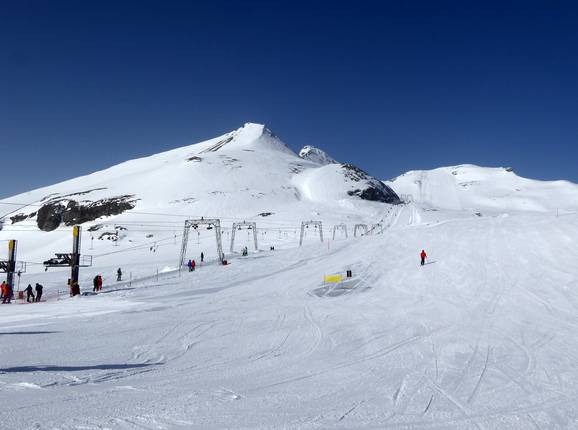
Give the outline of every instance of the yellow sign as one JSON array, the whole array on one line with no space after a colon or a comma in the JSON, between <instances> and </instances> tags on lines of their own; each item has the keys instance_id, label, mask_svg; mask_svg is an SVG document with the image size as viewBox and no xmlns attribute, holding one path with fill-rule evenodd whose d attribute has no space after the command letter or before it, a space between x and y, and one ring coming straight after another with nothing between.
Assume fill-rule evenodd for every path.
<instances>
[{"instance_id":1,"label":"yellow sign","mask_svg":"<svg viewBox=\"0 0 578 430\"><path fill-rule=\"evenodd\" d=\"M9 251L10 251L14 250L15 246L15 240L10 240L9 243Z\"/></svg>"},{"instance_id":2,"label":"yellow sign","mask_svg":"<svg viewBox=\"0 0 578 430\"><path fill-rule=\"evenodd\" d=\"M324 278L324 282L330 283L334 283L341 282L343 278L342 275L325 275Z\"/></svg>"},{"instance_id":3,"label":"yellow sign","mask_svg":"<svg viewBox=\"0 0 578 430\"><path fill-rule=\"evenodd\" d=\"M74 237L78 237L79 233L79 228L78 226L74 226L73 229L73 235Z\"/></svg>"}]
</instances>

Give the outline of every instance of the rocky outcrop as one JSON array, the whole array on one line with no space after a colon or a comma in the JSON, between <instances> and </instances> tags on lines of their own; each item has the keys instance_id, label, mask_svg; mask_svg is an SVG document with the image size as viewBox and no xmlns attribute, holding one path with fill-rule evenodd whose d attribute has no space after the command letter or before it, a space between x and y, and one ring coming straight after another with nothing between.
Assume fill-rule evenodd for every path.
<instances>
[{"instance_id":1,"label":"rocky outcrop","mask_svg":"<svg viewBox=\"0 0 578 430\"><path fill-rule=\"evenodd\" d=\"M354 190L348 191L348 195L353 196L357 196L362 199L366 200L386 203L391 204L401 204L402 202L398 195L389 187L377 179L369 175L361 169L351 164L342 164L342 168L344 172L345 177L351 181L359 183L360 187Z\"/></svg>"},{"instance_id":2,"label":"rocky outcrop","mask_svg":"<svg viewBox=\"0 0 578 430\"><path fill-rule=\"evenodd\" d=\"M340 164L330 156L324 151L318 148L311 146L304 146L299 153L299 157L303 159L311 161L315 163L323 165L332 164Z\"/></svg>"},{"instance_id":3,"label":"rocky outcrop","mask_svg":"<svg viewBox=\"0 0 578 430\"><path fill-rule=\"evenodd\" d=\"M64 199L53 200L43 205L37 212L37 224L39 228L44 231L53 231L62 224L69 226L82 224L86 222L93 221L104 216L111 216L120 214L135 207L136 201L133 195L124 195L111 198L85 202L78 202L74 200Z\"/></svg>"}]
</instances>

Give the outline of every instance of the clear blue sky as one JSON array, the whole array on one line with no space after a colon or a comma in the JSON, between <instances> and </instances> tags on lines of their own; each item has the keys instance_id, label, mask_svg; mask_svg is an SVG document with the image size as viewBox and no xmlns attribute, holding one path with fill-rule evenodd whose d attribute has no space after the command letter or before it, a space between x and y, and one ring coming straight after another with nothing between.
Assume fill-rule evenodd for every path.
<instances>
[{"instance_id":1,"label":"clear blue sky","mask_svg":"<svg viewBox=\"0 0 578 430\"><path fill-rule=\"evenodd\" d=\"M578 7L575 2L495 1L361 1L348 2L248 1L17 1L0 2L0 144L3 164L0 196L4 197L110 166L122 161L163 151L223 134L249 121L265 123L295 150L308 143L323 148L340 161L353 162L378 177L388 178L409 170L465 163L493 166L513 166L519 175L543 179L568 179L578 183Z\"/></svg>"}]
</instances>

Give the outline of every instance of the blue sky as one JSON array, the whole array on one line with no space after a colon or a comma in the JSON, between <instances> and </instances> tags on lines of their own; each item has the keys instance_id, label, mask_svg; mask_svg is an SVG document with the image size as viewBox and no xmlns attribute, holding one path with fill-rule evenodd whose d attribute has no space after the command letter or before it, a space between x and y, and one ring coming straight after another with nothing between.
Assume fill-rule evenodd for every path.
<instances>
[{"instance_id":1,"label":"blue sky","mask_svg":"<svg viewBox=\"0 0 578 430\"><path fill-rule=\"evenodd\" d=\"M0 144L3 162L2 197L91 172L130 159L193 143L228 132L248 121L265 123L295 150L308 144L323 148L338 160L354 163L380 178L393 177L405 171L465 163L493 166L513 166L518 174L533 178L578 180L578 8L573 2L497 1L357 1L353 2L243 1L82 1L1 1L0 6Z\"/></svg>"}]
</instances>

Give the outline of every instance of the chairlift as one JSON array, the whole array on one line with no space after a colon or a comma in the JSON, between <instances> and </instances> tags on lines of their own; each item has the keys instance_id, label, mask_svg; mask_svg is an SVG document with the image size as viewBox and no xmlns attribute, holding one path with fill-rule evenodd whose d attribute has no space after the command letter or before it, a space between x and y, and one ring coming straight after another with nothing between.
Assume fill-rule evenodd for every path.
<instances>
[{"instance_id":1,"label":"chairlift","mask_svg":"<svg viewBox=\"0 0 578 430\"><path fill-rule=\"evenodd\" d=\"M212 230L213 228L213 226L209 225L207 228L207 230Z\"/></svg>"}]
</instances>

